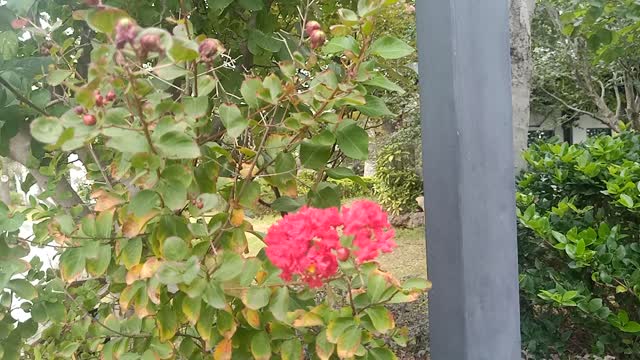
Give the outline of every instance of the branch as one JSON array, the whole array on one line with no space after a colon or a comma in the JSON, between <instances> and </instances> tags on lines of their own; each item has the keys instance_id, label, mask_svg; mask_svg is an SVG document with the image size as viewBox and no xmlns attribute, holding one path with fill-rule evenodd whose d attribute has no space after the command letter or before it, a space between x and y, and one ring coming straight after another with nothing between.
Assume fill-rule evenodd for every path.
<instances>
[{"instance_id":1,"label":"branch","mask_svg":"<svg viewBox=\"0 0 640 360\"><path fill-rule=\"evenodd\" d=\"M93 158L93 159L98 167L106 183L110 189L114 189L110 181L101 164L99 159L94 150L92 145L90 143L88 146L89 151Z\"/></svg>"},{"instance_id":2,"label":"branch","mask_svg":"<svg viewBox=\"0 0 640 360\"><path fill-rule=\"evenodd\" d=\"M596 114L592 112L586 111L575 107L567 103L567 102L543 88L541 88L542 91L556 100L566 107L578 113L584 114L590 116L606 125L611 128L615 130L617 130L618 129L611 124L610 124L607 120L600 117Z\"/></svg>"},{"instance_id":3,"label":"branch","mask_svg":"<svg viewBox=\"0 0 640 360\"><path fill-rule=\"evenodd\" d=\"M10 91L19 100L35 110L41 114L45 116L49 116L49 114L43 109L36 105L18 91L14 88L11 84L1 77L0 78L0 84L2 85Z\"/></svg>"}]
</instances>

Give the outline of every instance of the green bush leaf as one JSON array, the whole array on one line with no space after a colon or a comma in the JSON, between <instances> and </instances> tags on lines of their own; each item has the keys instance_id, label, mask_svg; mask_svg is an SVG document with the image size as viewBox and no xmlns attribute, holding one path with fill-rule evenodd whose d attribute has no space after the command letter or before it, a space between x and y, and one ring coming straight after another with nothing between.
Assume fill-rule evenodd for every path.
<instances>
[{"instance_id":1,"label":"green bush leaf","mask_svg":"<svg viewBox=\"0 0 640 360\"><path fill-rule=\"evenodd\" d=\"M263 88L262 83L259 79L255 78L248 78L243 81L240 90L243 98L249 107L255 109L259 108L260 102L258 98L258 94Z\"/></svg>"},{"instance_id":2,"label":"green bush leaf","mask_svg":"<svg viewBox=\"0 0 640 360\"><path fill-rule=\"evenodd\" d=\"M71 248L62 253L60 260L60 269L61 275L63 280L68 281L74 279L81 274L85 267L85 258L82 253L82 248Z\"/></svg>"},{"instance_id":3,"label":"green bush leaf","mask_svg":"<svg viewBox=\"0 0 640 360\"><path fill-rule=\"evenodd\" d=\"M320 360L329 360L335 349L335 345L328 341L326 333L326 330L322 330L315 338L315 348L316 354Z\"/></svg>"},{"instance_id":4,"label":"green bush leaf","mask_svg":"<svg viewBox=\"0 0 640 360\"><path fill-rule=\"evenodd\" d=\"M261 287L251 287L242 293L241 299L247 308L258 310L266 306L269 302L270 292L269 288Z\"/></svg>"},{"instance_id":5,"label":"green bush leaf","mask_svg":"<svg viewBox=\"0 0 640 360\"><path fill-rule=\"evenodd\" d=\"M141 217L147 214L157 205L160 200L159 195L155 191L149 190L142 190L136 194L129 204L128 210L136 216Z\"/></svg>"},{"instance_id":6,"label":"green bush leaf","mask_svg":"<svg viewBox=\"0 0 640 360\"><path fill-rule=\"evenodd\" d=\"M267 360L271 358L271 352L270 337L265 331L261 331L255 334L254 334L251 340L251 352L255 360Z\"/></svg>"},{"instance_id":7,"label":"green bush leaf","mask_svg":"<svg viewBox=\"0 0 640 360\"><path fill-rule=\"evenodd\" d=\"M360 346L362 338L362 332L357 326L351 325L338 337L337 346L337 353L340 358L350 358L354 357L357 351Z\"/></svg>"},{"instance_id":8,"label":"green bush leaf","mask_svg":"<svg viewBox=\"0 0 640 360\"><path fill-rule=\"evenodd\" d=\"M129 17L125 11L112 7L106 7L106 8L90 10L88 14L86 19L89 26L94 30L98 32L110 34L114 32L116 26L120 20L124 19Z\"/></svg>"},{"instance_id":9,"label":"green bush leaf","mask_svg":"<svg viewBox=\"0 0 640 360\"><path fill-rule=\"evenodd\" d=\"M17 55L19 46L19 41L17 35L12 31L5 31L0 33L0 59L5 60L9 60L13 58Z\"/></svg>"},{"instance_id":10,"label":"green bush leaf","mask_svg":"<svg viewBox=\"0 0 640 360\"><path fill-rule=\"evenodd\" d=\"M301 208L305 203L305 199L300 197L296 198L286 197L288 196L283 196L276 199L271 205L271 209L281 212L285 212L287 213L294 212Z\"/></svg>"},{"instance_id":11,"label":"green bush leaf","mask_svg":"<svg viewBox=\"0 0 640 360\"><path fill-rule=\"evenodd\" d=\"M303 348L301 343L299 339L294 338L294 339L287 340L282 343L280 349L280 353L282 360L303 360Z\"/></svg>"},{"instance_id":12,"label":"green bush leaf","mask_svg":"<svg viewBox=\"0 0 640 360\"><path fill-rule=\"evenodd\" d=\"M328 131L324 131L308 140L303 141L300 146L300 158L302 166L311 169L318 170L325 166L331 155L331 149L335 140L335 136Z\"/></svg>"},{"instance_id":13,"label":"green bush leaf","mask_svg":"<svg viewBox=\"0 0 640 360\"><path fill-rule=\"evenodd\" d=\"M219 109L219 114L221 118L223 124L227 130L227 134L232 138L236 138L242 134L247 127L249 122L242 114L239 108L234 104L222 104Z\"/></svg>"},{"instance_id":14,"label":"green bush leaf","mask_svg":"<svg viewBox=\"0 0 640 360\"><path fill-rule=\"evenodd\" d=\"M162 135L156 144L159 151L168 159L194 159L200 156L200 150L194 139L190 136L182 132L175 131L171 131Z\"/></svg>"},{"instance_id":15,"label":"green bush leaf","mask_svg":"<svg viewBox=\"0 0 640 360\"><path fill-rule=\"evenodd\" d=\"M59 119L52 117L39 117L32 122L30 126L32 136L37 140L43 143L48 144L53 144L57 142L64 129L59 120Z\"/></svg>"},{"instance_id":16,"label":"green bush leaf","mask_svg":"<svg viewBox=\"0 0 640 360\"><path fill-rule=\"evenodd\" d=\"M396 59L404 57L413 53L414 49L405 43L403 41L391 36L384 36L374 41L374 42L371 46L370 50L372 54L377 55L385 59Z\"/></svg>"},{"instance_id":17,"label":"green bush leaf","mask_svg":"<svg viewBox=\"0 0 640 360\"><path fill-rule=\"evenodd\" d=\"M280 287L275 293L271 301L269 309L273 315L275 319L282 322L286 322L287 318L287 314L289 310L289 304L290 298L288 289L285 287Z\"/></svg>"},{"instance_id":18,"label":"green bush leaf","mask_svg":"<svg viewBox=\"0 0 640 360\"><path fill-rule=\"evenodd\" d=\"M22 299L30 301L37 297L38 293L34 285L31 284L28 280L24 279L14 279L9 281L8 288L14 292L16 296Z\"/></svg>"},{"instance_id":19,"label":"green bush leaf","mask_svg":"<svg viewBox=\"0 0 640 360\"><path fill-rule=\"evenodd\" d=\"M212 276L212 279L224 282L231 280L239 276L242 271L243 265L243 259L239 254L228 251L222 255L221 263L220 267L216 269Z\"/></svg>"},{"instance_id":20,"label":"green bush leaf","mask_svg":"<svg viewBox=\"0 0 640 360\"><path fill-rule=\"evenodd\" d=\"M120 259L127 269L129 269L135 265L139 264L140 262L142 251L142 240L139 238L135 238L129 240L126 244L122 250L120 255Z\"/></svg>"},{"instance_id":21,"label":"green bush leaf","mask_svg":"<svg viewBox=\"0 0 640 360\"><path fill-rule=\"evenodd\" d=\"M348 157L358 160L368 160L368 152L369 138L367 132L356 124L352 123L345 126L339 127L336 134L336 139L339 147Z\"/></svg>"},{"instance_id":22,"label":"green bush leaf","mask_svg":"<svg viewBox=\"0 0 640 360\"><path fill-rule=\"evenodd\" d=\"M204 294L203 292L202 298L207 304L214 308L222 310L226 308L226 301L224 293L222 289L218 283L214 281L210 281L205 289Z\"/></svg>"},{"instance_id":23,"label":"green bush leaf","mask_svg":"<svg viewBox=\"0 0 640 360\"><path fill-rule=\"evenodd\" d=\"M371 78L363 82L364 84L387 90L396 92L401 95L405 93L405 90L401 87L388 79L383 75L379 73L374 73Z\"/></svg>"},{"instance_id":24,"label":"green bush leaf","mask_svg":"<svg viewBox=\"0 0 640 360\"><path fill-rule=\"evenodd\" d=\"M186 242L182 239L176 236L172 236L165 239L163 246L163 255L166 259L174 261L180 261L188 257L190 252L189 248Z\"/></svg>"},{"instance_id":25,"label":"green bush leaf","mask_svg":"<svg viewBox=\"0 0 640 360\"><path fill-rule=\"evenodd\" d=\"M194 42L190 40L183 38L177 37L173 37L172 45L168 52L169 57L175 62L183 62L192 61L197 59L199 54L198 51L198 45Z\"/></svg>"},{"instance_id":26,"label":"green bush leaf","mask_svg":"<svg viewBox=\"0 0 640 360\"><path fill-rule=\"evenodd\" d=\"M365 97L366 103L363 105L355 106L355 108L365 115L371 117L378 117L393 116L394 114L390 111L386 105L383 100L378 97L371 95L366 95Z\"/></svg>"},{"instance_id":27,"label":"green bush leaf","mask_svg":"<svg viewBox=\"0 0 640 360\"><path fill-rule=\"evenodd\" d=\"M378 332L385 334L390 330L392 330L395 326L395 322L393 316L389 310L382 306L376 306L365 310L366 314L368 315L371 320L373 325Z\"/></svg>"},{"instance_id":28,"label":"green bush leaf","mask_svg":"<svg viewBox=\"0 0 640 360\"><path fill-rule=\"evenodd\" d=\"M47 78L47 82L52 86L57 86L63 83L63 81L70 77L73 73L72 71L68 70L57 69L48 73Z\"/></svg>"}]
</instances>

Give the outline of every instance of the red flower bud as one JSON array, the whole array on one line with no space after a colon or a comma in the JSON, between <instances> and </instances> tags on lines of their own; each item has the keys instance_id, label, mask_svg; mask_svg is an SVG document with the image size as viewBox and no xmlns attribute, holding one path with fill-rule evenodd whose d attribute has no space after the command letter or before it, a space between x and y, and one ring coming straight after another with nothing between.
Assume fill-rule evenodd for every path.
<instances>
[{"instance_id":1,"label":"red flower bud","mask_svg":"<svg viewBox=\"0 0 640 360\"><path fill-rule=\"evenodd\" d=\"M116 98L116 93L112 90L110 90L106 95L106 97L105 97L108 102L111 102L115 100Z\"/></svg>"},{"instance_id":2,"label":"red flower bud","mask_svg":"<svg viewBox=\"0 0 640 360\"><path fill-rule=\"evenodd\" d=\"M84 107L80 106L76 106L74 109L74 112L78 115L82 115L86 112L85 111Z\"/></svg>"},{"instance_id":3,"label":"red flower bud","mask_svg":"<svg viewBox=\"0 0 640 360\"><path fill-rule=\"evenodd\" d=\"M214 61L214 60L218 55L226 50L221 42L217 39L207 38L201 42L198 48L201 60L206 63L210 63Z\"/></svg>"},{"instance_id":4,"label":"red flower bud","mask_svg":"<svg viewBox=\"0 0 640 360\"><path fill-rule=\"evenodd\" d=\"M321 25L316 21L308 21L305 25L305 30L307 35L310 36L316 31L321 29Z\"/></svg>"},{"instance_id":5,"label":"red flower bud","mask_svg":"<svg viewBox=\"0 0 640 360\"><path fill-rule=\"evenodd\" d=\"M83 123L88 126L92 126L96 124L96 117L93 115L89 114L85 114L83 117Z\"/></svg>"},{"instance_id":6,"label":"red flower bud","mask_svg":"<svg viewBox=\"0 0 640 360\"><path fill-rule=\"evenodd\" d=\"M97 91L94 93L95 101L95 105L99 107L100 107L104 106L106 102L105 101L104 97L101 95L99 91Z\"/></svg>"},{"instance_id":7,"label":"red flower bud","mask_svg":"<svg viewBox=\"0 0 640 360\"><path fill-rule=\"evenodd\" d=\"M336 253L338 260L343 262L347 260L349 258L350 254L350 250L346 248L340 248L336 250Z\"/></svg>"},{"instance_id":8,"label":"red flower bud","mask_svg":"<svg viewBox=\"0 0 640 360\"><path fill-rule=\"evenodd\" d=\"M310 36L310 44L313 49L317 48L325 44L326 39L326 35L323 31L319 30L315 30Z\"/></svg>"}]
</instances>

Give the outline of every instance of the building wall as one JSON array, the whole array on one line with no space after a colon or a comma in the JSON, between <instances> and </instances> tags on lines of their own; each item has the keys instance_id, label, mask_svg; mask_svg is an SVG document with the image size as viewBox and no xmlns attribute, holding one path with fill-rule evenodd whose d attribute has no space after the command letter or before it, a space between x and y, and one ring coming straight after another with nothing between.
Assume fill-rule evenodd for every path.
<instances>
[{"instance_id":1,"label":"building wall","mask_svg":"<svg viewBox=\"0 0 640 360\"><path fill-rule=\"evenodd\" d=\"M588 129L607 129L608 127L594 118L587 115L582 115L579 119L574 121L571 130L571 139L565 138L565 132L563 127L558 120L560 116L555 114L547 115L536 113L532 113L530 123L530 131L539 130L553 130L555 136L564 141L570 141L573 143L579 143L585 141L588 137Z\"/></svg>"}]
</instances>

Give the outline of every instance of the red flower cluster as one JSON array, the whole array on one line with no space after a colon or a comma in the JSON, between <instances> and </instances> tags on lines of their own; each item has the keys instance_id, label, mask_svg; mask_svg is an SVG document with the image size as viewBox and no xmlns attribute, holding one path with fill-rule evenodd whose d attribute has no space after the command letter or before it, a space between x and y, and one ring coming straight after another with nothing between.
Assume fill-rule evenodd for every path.
<instances>
[{"instance_id":1,"label":"red flower cluster","mask_svg":"<svg viewBox=\"0 0 640 360\"><path fill-rule=\"evenodd\" d=\"M267 256L282 272L282 278L288 282L295 274L312 287L319 287L327 279L334 275L338 269L338 257L342 262L350 254L349 250L342 247L340 240L340 230L344 236L353 236L354 254L358 263L372 260L382 252L390 252L395 246L393 239L394 233L385 213L378 204L370 201L357 201L340 213L337 208L321 209L305 207L295 214L289 214L270 228L265 238Z\"/></svg>"}]
</instances>

